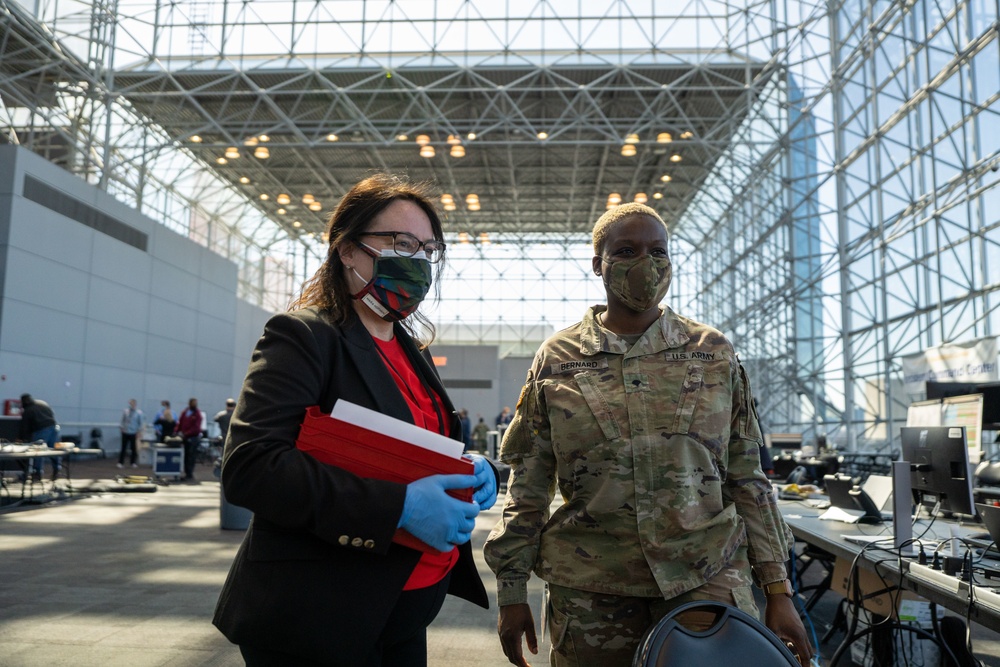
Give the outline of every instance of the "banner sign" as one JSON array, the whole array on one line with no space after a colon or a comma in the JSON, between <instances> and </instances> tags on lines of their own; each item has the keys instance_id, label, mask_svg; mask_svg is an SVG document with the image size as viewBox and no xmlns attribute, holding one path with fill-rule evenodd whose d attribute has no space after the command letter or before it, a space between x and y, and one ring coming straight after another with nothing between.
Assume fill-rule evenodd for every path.
<instances>
[{"instance_id":1,"label":"banner sign","mask_svg":"<svg viewBox=\"0 0 1000 667\"><path fill-rule=\"evenodd\" d=\"M959 344L948 344L928 349L920 353L901 357L905 390L912 396L924 394L926 381L975 383L996 381L998 377L998 366L997 359L998 351L997 338L992 337Z\"/></svg>"}]
</instances>

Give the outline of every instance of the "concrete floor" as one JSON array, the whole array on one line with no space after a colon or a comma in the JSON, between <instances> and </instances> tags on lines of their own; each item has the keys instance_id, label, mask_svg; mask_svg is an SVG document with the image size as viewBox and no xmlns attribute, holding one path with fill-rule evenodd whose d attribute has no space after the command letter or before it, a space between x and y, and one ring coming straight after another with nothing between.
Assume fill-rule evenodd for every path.
<instances>
[{"instance_id":1,"label":"concrete floor","mask_svg":"<svg viewBox=\"0 0 1000 667\"><path fill-rule=\"evenodd\" d=\"M209 623L216 599L243 531L220 530L219 485L206 465L196 471L200 483L160 486L155 493L99 493L51 503L0 509L0 665L12 667L71 666L77 667L232 666L243 665L239 652ZM495 631L496 609L485 610L450 597L429 632L429 666L434 667L501 667L506 664ZM150 474L149 466L118 471L112 459L72 462L73 486L81 489L96 481L110 481L119 472ZM492 575L481 559L481 545L501 514L498 506L480 515L473 541L488 592L495 595ZM1000 643L997 635L976 626L973 635L977 654L991 667L1000 666ZM811 614L821 636L832 618L837 596L829 592ZM530 595L537 622L543 592L538 580L532 578ZM547 665L548 639L540 642L539 656L527 656L533 665ZM825 659L832 655L841 637L837 635L821 650ZM19 486L10 491L16 498Z\"/></svg>"}]
</instances>

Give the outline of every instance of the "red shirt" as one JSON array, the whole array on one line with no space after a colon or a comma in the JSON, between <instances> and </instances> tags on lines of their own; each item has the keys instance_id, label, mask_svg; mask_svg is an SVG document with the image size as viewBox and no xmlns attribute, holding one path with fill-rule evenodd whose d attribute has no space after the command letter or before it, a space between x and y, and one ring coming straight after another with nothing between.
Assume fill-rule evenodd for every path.
<instances>
[{"instance_id":1,"label":"red shirt","mask_svg":"<svg viewBox=\"0 0 1000 667\"><path fill-rule=\"evenodd\" d=\"M381 357L403 396L417 426L440 433L447 428L447 423L441 428L438 409L442 410L441 418L446 418L443 412L443 403L435 393L433 400L429 392L433 391L422 382L396 337L387 342L373 337ZM431 586L439 582L447 575L457 562L459 556L457 547L439 554L423 553L415 568L404 586L404 590L414 590Z\"/></svg>"}]
</instances>

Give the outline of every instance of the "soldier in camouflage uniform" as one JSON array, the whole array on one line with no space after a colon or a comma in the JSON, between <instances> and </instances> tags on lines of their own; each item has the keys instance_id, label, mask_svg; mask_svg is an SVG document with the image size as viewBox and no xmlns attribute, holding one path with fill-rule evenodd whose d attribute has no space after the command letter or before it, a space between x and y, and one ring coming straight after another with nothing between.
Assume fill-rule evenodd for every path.
<instances>
[{"instance_id":1,"label":"soldier in camouflage uniform","mask_svg":"<svg viewBox=\"0 0 1000 667\"><path fill-rule=\"evenodd\" d=\"M747 377L726 337L717 330L659 307L671 279L666 226L653 209L635 203L610 209L594 226L594 273L603 277L609 305L590 308L581 322L550 337L537 352L502 446L501 459L512 467L504 515L486 542L485 557L498 579L499 630L505 654L513 665L525 665L520 638L526 633L529 649L536 651L534 622L525 597L531 571L547 582L552 666L628 666L645 632L674 607L691 600L718 600L757 615L751 583L767 586L766 624L788 643L805 663L813 653L787 590L785 563L793 539L780 515L759 460L760 433ZM557 485L564 503L550 515L549 510ZM704 627L707 619L688 616L686 624Z\"/></svg>"}]
</instances>

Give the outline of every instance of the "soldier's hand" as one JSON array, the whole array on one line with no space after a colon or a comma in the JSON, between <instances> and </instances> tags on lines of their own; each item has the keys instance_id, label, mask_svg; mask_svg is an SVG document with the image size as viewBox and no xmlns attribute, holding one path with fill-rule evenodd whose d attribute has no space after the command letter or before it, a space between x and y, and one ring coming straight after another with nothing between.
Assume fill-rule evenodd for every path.
<instances>
[{"instance_id":1,"label":"soldier's hand","mask_svg":"<svg viewBox=\"0 0 1000 667\"><path fill-rule=\"evenodd\" d=\"M515 604L500 607L498 622L498 632L503 650L510 663L519 667L531 667L523 655L521 639L523 635L532 654L537 654L538 648L532 612L528 604Z\"/></svg>"}]
</instances>

